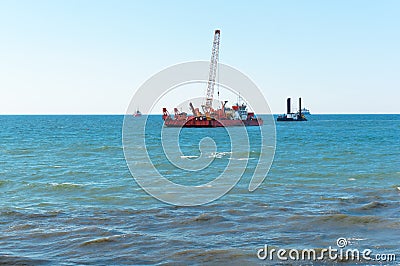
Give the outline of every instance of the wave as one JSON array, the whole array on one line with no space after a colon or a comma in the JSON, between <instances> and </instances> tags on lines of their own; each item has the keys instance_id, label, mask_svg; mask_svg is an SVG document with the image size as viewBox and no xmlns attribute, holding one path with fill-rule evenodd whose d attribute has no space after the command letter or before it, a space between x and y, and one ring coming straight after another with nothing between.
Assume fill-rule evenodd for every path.
<instances>
[{"instance_id":1,"label":"wave","mask_svg":"<svg viewBox=\"0 0 400 266\"><path fill-rule=\"evenodd\" d=\"M254 160L259 158L237 158L236 160L242 161L245 160Z\"/></svg>"},{"instance_id":2,"label":"wave","mask_svg":"<svg viewBox=\"0 0 400 266\"><path fill-rule=\"evenodd\" d=\"M4 255L0 254L0 265L45 265L50 264L50 261L45 260L41 259L35 259L26 257L9 255Z\"/></svg>"},{"instance_id":3,"label":"wave","mask_svg":"<svg viewBox=\"0 0 400 266\"><path fill-rule=\"evenodd\" d=\"M0 187L7 185L9 183L11 183L11 181L7 180L0 180Z\"/></svg>"},{"instance_id":4,"label":"wave","mask_svg":"<svg viewBox=\"0 0 400 266\"><path fill-rule=\"evenodd\" d=\"M359 208L359 210L363 210L363 211L367 210L371 210L376 209L387 207L388 205L387 203L383 203L375 201L373 202L371 202Z\"/></svg>"},{"instance_id":5,"label":"wave","mask_svg":"<svg viewBox=\"0 0 400 266\"><path fill-rule=\"evenodd\" d=\"M121 147L119 146L106 146L108 145L99 147L93 149L93 151L97 152L106 151L113 150L118 151L123 149L121 145Z\"/></svg>"},{"instance_id":6,"label":"wave","mask_svg":"<svg viewBox=\"0 0 400 266\"><path fill-rule=\"evenodd\" d=\"M86 246L96 244L103 244L112 242L116 242L118 238L125 237L125 235L112 235L114 236L104 237L103 237L86 241L81 244L80 246Z\"/></svg>"},{"instance_id":7,"label":"wave","mask_svg":"<svg viewBox=\"0 0 400 266\"><path fill-rule=\"evenodd\" d=\"M28 230L31 229L36 228L36 226L32 224L28 223L29 224L20 224L9 226L8 229L6 229L7 232L20 231Z\"/></svg>"},{"instance_id":8,"label":"wave","mask_svg":"<svg viewBox=\"0 0 400 266\"><path fill-rule=\"evenodd\" d=\"M213 215L204 213L197 216L179 223L184 224L203 223L216 223L226 221L228 220L224 217L220 215Z\"/></svg>"},{"instance_id":9,"label":"wave","mask_svg":"<svg viewBox=\"0 0 400 266\"><path fill-rule=\"evenodd\" d=\"M76 188L84 186L82 184L78 184L66 182L62 183L50 183L51 186L61 188Z\"/></svg>"},{"instance_id":10,"label":"wave","mask_svg":"<svg viewBox=\"0 0 400 266\"><path fill-rule=\"evenodd\" d=\"M180 158L187 158L190 159L197 158L200 156L192 155L182 155L184 156L180 156Z\"/></svg>"},{"instance_id":11,"label":"wave","mask_svg":"<svg viewBox=\"0 0 400 266\"><path fill-rule=\"evenodd\" d=\"M18 149L19 148L11 150L6 150L5 152L6 154L15 155L25 155L32 154L36 151L33 149L28 149L20 148Z\"/></svg>"},{"instance_id":12,"label":"wave","mask_svg":"<svg viewBox=\"0 0 400 266\"><path fill-rule=\"evenodd\" d=\"M187 264L188 261L192 261L198 262L194 264L200 264L223 265L227 264L232 265L250 265L257 264L257 260L254 259L253 251L231 248L227 249L187 249L173 253L171 256L172 262L180 261L181 259L183 265Z\"/></svg>"},{"instance_id":13,"label":"wave","mask_svg":"<svg viewBox=\"0 0 400 266\"><path fill-rule=\"evenodd\" d=\"M67 182L60 183L54 182L50 182L52 183L27 183L24 185L31 189L38 189L42 188L45 189L62 190L73 190L82 188L86 185L82 184L79 184Z\"/></svg>"},{"instance_id":14,"label":"wave","mask_svg":"<svg viewBox=\"0 0 400 266\"><path fill-rule=\"evenodd\" d=\"M215 158L220 159L228 155L232 154L232 152L214 152L216 153L211 153L211 155L207 157L210 158Z\"/></svg>"},{"instance_id":15,"label":"wave","mask_svg":"<svg viewBox=\"0 0 400 266\"><path fill-rule=\"evenodd\" d=\"M9 217L12 219L20 219L27 220L39 218L49 218L56 217L64 213L62 210L58 210L44 211L30 212L33 210L27 209L21 209L17 210L13 209L5 209L7 210L0 211L0 217Z\"/></svg>"},{"instance_id":16,"label":"wave","mask_svg":"<svg viewBox=\"0 0 400 266\"><path fill-rule=\"evenodd\" d=\"M377 224L383 222L382 219L376 216L358 216L343 214L332 214L334 215L329 215L320 217L316 220L319 222L332 222L338 225L343 225L347 226L352 225L375 224Z\"/></svg>"}]
</instances>

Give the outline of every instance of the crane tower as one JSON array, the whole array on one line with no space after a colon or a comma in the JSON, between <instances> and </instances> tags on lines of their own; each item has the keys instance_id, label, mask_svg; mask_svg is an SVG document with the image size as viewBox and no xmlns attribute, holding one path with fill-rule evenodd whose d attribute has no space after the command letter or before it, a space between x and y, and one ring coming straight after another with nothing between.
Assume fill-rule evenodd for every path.
<instances>
[{"instance_id":1,"label":"crane tower","mask_svg":"<svg viewBox=\"0 0 400 266\"><path fill-rule=\"evenodd\" d=\"M215 30L211 59L210 63L209 76L207 87L206 96L206 100L205 105L202 106L205 113L209 115L212 111L213 110L212 106L214 91L215 82L217 71L219 54L220 32L220 30Z\"/></svg>"}]
</instances>

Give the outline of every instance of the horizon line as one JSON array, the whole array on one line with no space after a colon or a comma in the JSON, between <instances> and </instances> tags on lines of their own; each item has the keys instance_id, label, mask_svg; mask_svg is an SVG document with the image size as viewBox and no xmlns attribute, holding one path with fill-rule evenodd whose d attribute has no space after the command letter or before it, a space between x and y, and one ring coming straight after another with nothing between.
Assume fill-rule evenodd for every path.
<instances>
[{"instance_id":1,"label":"horizon line","mask_svg":"<svg viewBox=\"0 0 400 266\"><path fill-rule=\"evenodd\" d=\"M40 113L34 114L36 113L16 114L11 113L9 114L0 114L0 116L43 116L47 115L52 116L61 116L65 115L72 116L99 116L104 115L113 116L111 115L117 116L134 115L132 114L110 113ZM313 113L307 116L318 115L400 115L400 113ZM162 113L157 113L155 114L142 114L143 116L162 115ZM275 113L271 115L281 115L284 113ZM262 114L256 114L259 115L270 115L266 113Z\"/></svg>"}]
</instances>

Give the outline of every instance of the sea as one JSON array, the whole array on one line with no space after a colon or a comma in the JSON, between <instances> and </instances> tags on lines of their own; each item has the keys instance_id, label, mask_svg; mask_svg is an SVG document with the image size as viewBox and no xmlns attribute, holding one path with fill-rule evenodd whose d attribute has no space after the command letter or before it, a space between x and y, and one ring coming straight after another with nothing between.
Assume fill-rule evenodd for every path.
<instances>
[{"instance_id":1,"label":"sea","mask_svg":"<svg viewBox=\"0 0 400 266\"><path fill-rule=\"evenodd\" d=\"M400 265L400 115L366 115L311 115L308 122L277 122L275 155L268 176L253 193L248 190L250 172L246 172L233 189L217 200L198 206L178 206L160 201L141 188L129 170L124 154L122 139L123 115L0 115L0 265L272 265L369 264ZM190 171L183 173L176 169L171 169L157 141L145 142L157 167L182 184L198 184L211 181L220 164L222 169L231 158L226 132L218 129L195 128L182 131L182 149L189 159L199 156L199 140L207 136L223 147L212 155L214 171ZM273 257L261 258L266 249L296 250L339 248L339 244L345 249L371 250L372 255L396 255L395 261L360 260L354 261L339 259L301 260ZM161 116L152 115L138 118L150 120L147 133L157 136L162 126ZM145 175L150 172L147 165L138 161L135 167ZM255 152L249 156L257 156L257 146ZM254 163L247 166L250 171Z\"/></svg>"}]
</instances>

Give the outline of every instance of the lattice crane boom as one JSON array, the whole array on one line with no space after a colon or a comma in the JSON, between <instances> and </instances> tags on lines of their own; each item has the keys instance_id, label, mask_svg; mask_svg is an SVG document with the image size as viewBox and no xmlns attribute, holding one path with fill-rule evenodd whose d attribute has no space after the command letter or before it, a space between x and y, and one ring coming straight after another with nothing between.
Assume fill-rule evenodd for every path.
<instances>
[{"instance_id":1,"label":"lattice crane boom","mask_svg":"<svg viewBox=\"0 0 400 266\"><path fill-rule=\"evenodd\" d=\"M206 96L206 101L204 106L203 107L204 112L209 114L213 110L212 105L214 93L214 89L217 72L218 63L219 55L220 33L220 30L215 30L211 59L210 63L209 76L207 87Z\"/></svg>"}]
</instances>

